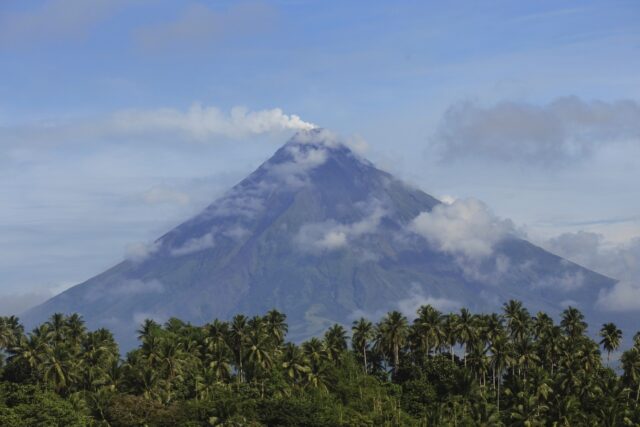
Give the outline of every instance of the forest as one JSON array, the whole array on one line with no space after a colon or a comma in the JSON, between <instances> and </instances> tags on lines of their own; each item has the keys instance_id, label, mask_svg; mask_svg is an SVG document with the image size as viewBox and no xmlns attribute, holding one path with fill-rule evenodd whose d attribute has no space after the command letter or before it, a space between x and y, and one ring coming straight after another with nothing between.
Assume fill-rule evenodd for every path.
<instances>
[{"instance_id":1,"label":"forest","mask_svg":"<svg viewBox=\"0 0 640 427\"><path fill-rule=\"evenodd\" d=\"M464 308L454 313L443 313L429 305L421 306L412 321L396 310L388 313L376 323L361 317L348 328L337 324L327 328L324 334L301 343L287 342L286 314L273 310L254 318L239 314L228 321L215 320L200 327L172 318L162 324L147 319L138 330L139 346L122 357L112 334L106 329L88 331L81 316L56 314L27 334L16 316L0 317L0 426L469 426L640 426L640 333L635 335L631 348L621 351L622 331L610 322L589 334L583 313L571 306L556 320L542 312L532 315L520 301L507 301L499 313L475 314Z\"/></svg>"}]
</instances>

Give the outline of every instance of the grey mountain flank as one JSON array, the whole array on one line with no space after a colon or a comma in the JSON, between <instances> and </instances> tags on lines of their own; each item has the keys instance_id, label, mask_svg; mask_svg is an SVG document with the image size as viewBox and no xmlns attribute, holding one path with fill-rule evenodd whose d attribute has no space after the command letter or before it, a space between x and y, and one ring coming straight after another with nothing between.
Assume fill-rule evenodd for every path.
<instances>
[{"instance_id":1,"label":"grey mountain flank","mask_svg":"<svg viewBox=\"0 0 640 427\"><path fill-rule=\"evenodd\" d=\"M81 313L90 327L106 327L112 330L125 349L135 344L135 330L146 317L162 321L174 316L200 325L215 318L228 319L237 313L260 314L275 307L287 314L291 339L300 340L319 333L331 323L349 324L360 315L375 317L389 310L400 310L409 316L421 304L429 303L447 312L465 305L476 312L495 309L509 299L520 299L533 311L544 310L557 315L568 303L582 309L593 326L610 319L625 325L629 319L617 319L599 310L596 301L601 291L611 289L615 281L550 253L520 238L509 224L486 215L481 204L448 205L376 168L326 131L317 129L298 133L259 168L199 214L170 231L132 257L24 313L23 320L31 327L56 312ZM476 210L487 217L475 228Z\"/></svg>"}]
</instances>

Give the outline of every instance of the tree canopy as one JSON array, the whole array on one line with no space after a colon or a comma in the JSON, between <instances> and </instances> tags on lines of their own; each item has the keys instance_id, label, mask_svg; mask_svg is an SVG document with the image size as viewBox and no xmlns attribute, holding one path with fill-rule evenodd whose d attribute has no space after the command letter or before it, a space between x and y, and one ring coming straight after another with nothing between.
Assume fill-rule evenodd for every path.
<instances>
[{"instance_id":1,"label":"tree canopy","mask_svg":"<svg viewBox=\"0 0 640 427\"><path fill-rule=\"evenodd\" d=\"M261 316L236 315L228 321L217 319L199 327L173 318L162 324L150 319L139 326L139 346L121 358L116 341L107 329L88 331L80 315L56 314L27 334L16 317L0 317L0 426L450 426L565 426L588 425L625 426L640 425L640 338L615 361L610 356L622 346L622 332L612 323L604 324L598 332L599 344L588 336L588 325L579 309L570 306L562 313L558 324L546 313L531 314L519 301L508 301L501 313L475 314L464 308L456 313L443 313L430 305L419 307L414 320L394 310L378 320L359 318L350 325L331 325L322 336L300 343L287 342L286 315L274 309Z\"/></svg>"}]
</instances>

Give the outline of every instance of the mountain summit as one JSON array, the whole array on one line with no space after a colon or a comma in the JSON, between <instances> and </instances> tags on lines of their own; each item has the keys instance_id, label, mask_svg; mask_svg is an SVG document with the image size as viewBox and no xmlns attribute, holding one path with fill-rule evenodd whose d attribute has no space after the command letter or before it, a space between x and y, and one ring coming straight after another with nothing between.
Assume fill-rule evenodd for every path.
<instances>
[{"instance_id":1,"label":"mountain summit","mask_svg":"<svg viewBox=\"0 0 640 427\"><path fill-rule=\"evenodd\" d=\"M521 299L529 308L557 313L568 303L584 309L589 321L600 321L600 314L593 306L599 292L616 282L552 254L520 238L509 223L492 217L480 202L446 204L380 170L348 148L328 131L317 129L297 133L265 163L196 216L167 233L129 259L28 311L23 317L29 326L44 320L53 312L81 313L90 327L109 327L125 348L133 344L136 327L147 317L162 321L174 316L197 323L209 322L214 318L228 318L237 313L260 314L275 307L287 314L292 339L302 339L314 335L333 323L349 324L359 315L377 316L389 310L400 310L410 316L420 304L430 304L446 311L465 306L477 311L494 309L509 298Z\"/></svg>"}]
</instances>

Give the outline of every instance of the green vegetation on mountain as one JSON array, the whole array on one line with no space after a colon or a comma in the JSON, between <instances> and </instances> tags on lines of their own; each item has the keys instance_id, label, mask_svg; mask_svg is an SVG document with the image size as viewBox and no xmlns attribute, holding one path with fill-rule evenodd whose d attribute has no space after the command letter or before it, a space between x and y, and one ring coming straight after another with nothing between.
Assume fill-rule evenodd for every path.
<instances>
[{"instance_id":1,"label":"green vegetation on mountain","mask_svg":"<svg viewBox=\"0 0 640 427\"><path fill-rule=\"evenodd\" d=\"M350 331L338 324L328 328L322 338L312 338L300 344L286 342L286 315L275 310L250 318L239 313L228 322L217 320L199 327L173 318L162 325L148 319L138 329L139 345L121 360L117 344L108 330L87 331L81 316L56 314L27 335L16 317L0 317L0 426L423 426L640 426L640 334L636 334L633 347L621 353L619 371L613 369L622 339L620 330L612 323L602 325L599 344L588 337L583 314L575 308L566 308L559 324L543 312L532 315L518 300L505 303L502 313L474 314L466 309L445 315L431 306L421 306L414 321L393 310L376 323L363 318L354 321Z\"/></svg>"}]
</instances>

